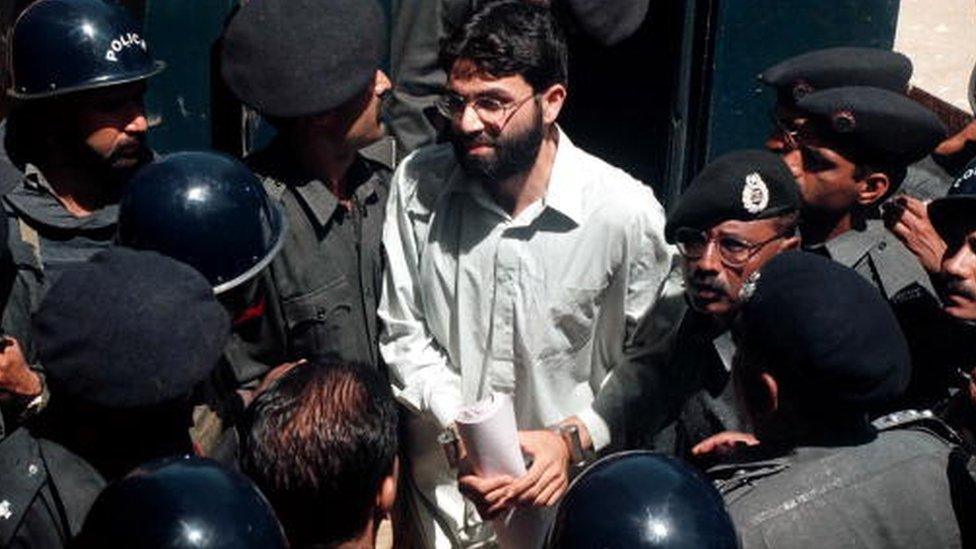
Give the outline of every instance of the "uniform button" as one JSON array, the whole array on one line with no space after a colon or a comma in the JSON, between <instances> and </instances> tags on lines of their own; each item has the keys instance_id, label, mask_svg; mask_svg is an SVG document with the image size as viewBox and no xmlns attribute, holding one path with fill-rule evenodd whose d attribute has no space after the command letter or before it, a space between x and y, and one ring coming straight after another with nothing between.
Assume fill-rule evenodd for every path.
<instances>
[{"instance_id":1,"label":"uniform button","mask_svg":"<svg viewBox=\"0 0 976 549\"><path fill-rule=\"evenodd\" d=\"M39 469L38 469L37 465L31 463L28 467L28 474L29 476L33 476L37 474Z\"/></svg>"},{"instance_id":2,"label":"uniform button","mask_svg":"<svg viewBox=\"0 0 976 549\"><path fill-rule=\"evenodd\" d=\"M887 244L886 242L882 241L877 245L878 250L882 250L882 251L886 248Z\"/></svg>"},{"instance_id":3,"label":"uniform button","mask_svg":"<svg viewBox=\"0 0 976 549\"><path fill-rule=\"evenodd\" d=\"M327 314L325 308L321 308L316 309L316 311L315 315L317 320L323 320L325 319Z\"/></svg>"}]
</instances>

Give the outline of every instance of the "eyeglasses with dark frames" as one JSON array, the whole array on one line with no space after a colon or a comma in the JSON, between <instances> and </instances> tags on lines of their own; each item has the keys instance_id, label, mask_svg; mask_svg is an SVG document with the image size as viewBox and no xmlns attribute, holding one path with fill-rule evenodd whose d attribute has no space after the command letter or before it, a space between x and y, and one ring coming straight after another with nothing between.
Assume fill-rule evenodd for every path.
<instances>
[{"instance_id":1,"label":"eyeglasses with dark frames","mask_svg":"<svg viewBox=\"0 0 976 549\"><path fill-rule=\"evenodd\" d=\"M677 247L680 253L687 259L700 259L706 254L709 244L713 242L716 244L721 262L726 266L736 268L743 266L759 251L770 243L789 236L789 233L780 233L766 240L757 243L753 243L730 236L713 236L706 232L688 228L682 228L677 230L675 237Z\"/></svg>"}]
</instances>

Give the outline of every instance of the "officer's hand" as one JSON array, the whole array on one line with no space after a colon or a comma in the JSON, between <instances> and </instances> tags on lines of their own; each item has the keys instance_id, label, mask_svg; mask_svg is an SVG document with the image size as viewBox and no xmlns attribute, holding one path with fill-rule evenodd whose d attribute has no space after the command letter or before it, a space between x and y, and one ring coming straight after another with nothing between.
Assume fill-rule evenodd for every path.
<instances>
[{"instance_id":1,"label":"officer's hand","mask_svg":"<svg viewBox=\"0 0 976 549\"><path fill-rule=\"evenodd\" d=\"M521 447L524 454L532 456L532 465L524 476L516 480L510 487L511 495L519 505L537 507L554 505L566 491L569 482L568 473L570 462L570 452L561 436L549 430L539 430L537 431L520 431L519 436Z\"/></svg>"},{"instance_id":2,"label":"officer's hand","mask_svg":"<svg viewBox=\"0 0 976 549\"><path fill-rule=\"evenodd\" d=\"M940 273L942 260L947 248L945 243L935 230L928 217L926 203L906 195L901 195L894 198L885 206L884 215L886 226L918 259L928 273Z\"/></svg>"},{"instance_id":3,"label":"officer's hand","mask_svg":"<svg viewBox=\"0 0 976 549\"><path fill-rule=\"evenodd\" d=\"M7 398L11 395L19 397L34 397L42 393L43 388L39 375L31 370L25 359L19 342L14 338L7 336L2 337L3 350L0 354L0 395Z\"/></svg>"},{"instance_id":4,"label":"officer's hand","mask_svg":"<svg viewBox=\"0 0 976 549\"><path fill-rule=\"evenodd\" d=\"M733 431L725 431L709 437L695 445L691 451L693 456L700 457L712 454L725 455L733 452L738 445L754 446L760 442L751 434Z\"/></svg>"}]
</instances>

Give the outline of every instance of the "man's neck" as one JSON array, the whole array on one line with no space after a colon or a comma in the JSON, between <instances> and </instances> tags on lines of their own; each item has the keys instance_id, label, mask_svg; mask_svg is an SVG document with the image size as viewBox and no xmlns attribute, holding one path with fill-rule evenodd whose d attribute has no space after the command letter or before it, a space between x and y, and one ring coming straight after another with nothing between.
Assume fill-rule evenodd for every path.
<instances>
[{"instance_id":1,"label":"man's neck","mask_svg":"<svg viewBox=\"0 0 976 549\"><path fill-rule=\"evenodd\" d=\"M356 158L356 151L341 146L337 146L323 139L313 140L292 140L289 146L294 147L302 172L308 176L324 182L335 196L342 201L348 200L354 189L350 188L347 175Z\"/></svg>"},{"instance_id":2,"label":"man's neck","mask_svg":"<svg viewBox=\"0 0 976 549\"><path fill-rule=\"evenodd\" d=\"M371 517L366 527L360 536L340 543L334 546L334 549L374 549L376 541L376 533L378 526L377 521Z\"/></svg>"},{"instance_id":3,"label":"man's neck","mask_svg":"<svg viewBox=\"0 0 976 549\"><path fill-rule=\"evenodd\" d=\"M834 215L815 212L804 212L801 233L804 246L814 246L825 243L853 229L857 224L856 215L850 211L838 216Z\"/></svg>"},{"instance_id":4,"label":"man's neck","mask_svg":"<svg viewBox=\"0 0 976 549\"><path fill-rule=\"evenodd\" d=\"M110 180L111 176L107 174L97 175L90 170L77 169L61 166L41 166L40 170L56 198L71 215L81 218L89 216L111 204L117 203L120 197L121 186Z\"/></svg>"},{"instance_id":5,"label":"man's neck","mask_svg":"<svg viewBox=\"0 0 976 549\"><path fill-rule=\"evenodd\" d=\"M504 180L485 187L494 200L512 217L516 217L530 205L541 198L546 194L558 146L558 131L553 125L543 140L535 162L528 171L515 175Z\"/></svg>"}]
</instances>

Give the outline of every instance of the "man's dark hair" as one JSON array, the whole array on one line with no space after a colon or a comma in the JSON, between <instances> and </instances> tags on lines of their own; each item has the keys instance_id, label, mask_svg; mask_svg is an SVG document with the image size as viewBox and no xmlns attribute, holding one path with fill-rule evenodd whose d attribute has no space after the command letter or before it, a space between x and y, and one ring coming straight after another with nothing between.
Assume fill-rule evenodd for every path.
<instances>
[{"instance_id":1,"label":"man's dark hair","mask_svg":"<svg viewBox=\"0 0 976 549\"><path fill-rule=\"evenodd\" d=\"M472 15L468 21L441 43L440 64L449 75L455 62L460 59L472 60L478 70L494 77L521 75L533 88L534 92L540 92L555 84L568 84L568 57L565 37L556 20L548 8L520 0L503 0L496 2L490 2Z\"/></svg>"},{"instance_id":2,"label":"man's dark hair","mask_svg":"<svg viewBox=\"0 0 976 549\"><path fill-rule=\"evenodd\" d=\"M391 474L397 453L397 409L388 385L377 373L365 366L340 363L298 365L258 396L248 410L243 427L242 469L262 490L274 507L293 546L330 545L353 539L363 531L374 510L375 498L384 478Z\"/></svg>"}]
</instances>

